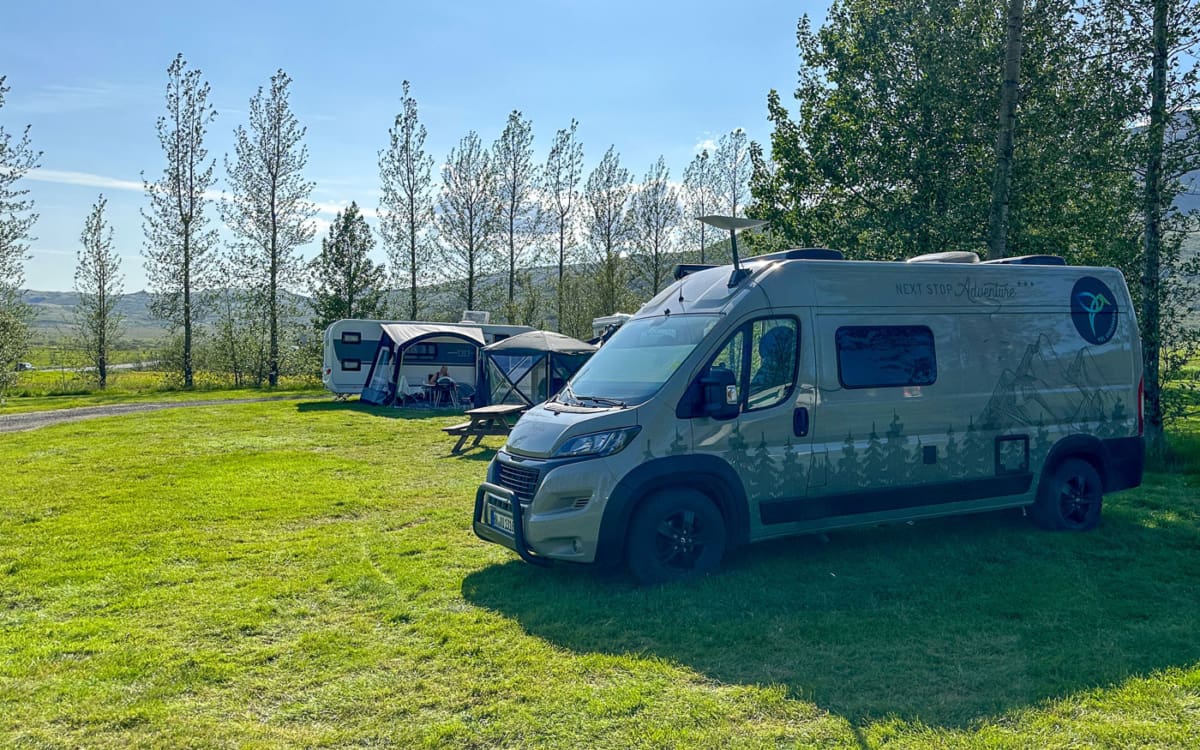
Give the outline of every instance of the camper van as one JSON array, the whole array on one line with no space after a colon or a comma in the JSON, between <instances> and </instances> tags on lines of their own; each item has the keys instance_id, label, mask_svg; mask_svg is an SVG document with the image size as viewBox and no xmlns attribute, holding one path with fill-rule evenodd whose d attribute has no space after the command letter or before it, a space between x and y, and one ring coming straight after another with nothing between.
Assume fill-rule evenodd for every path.
<instances>
[{"instance_id":1,"label":"camper van","mask_svg":"<svg viewBox=\"0 0 1200 750\"><path fill-rule=\"evenodd\" d=\"M1104 494L1140 485L1143 469L1141 344L1126 282L1115 268L1069 267L1057 258L1041 256L980 263L974 254L946 254L903 262L846 261L830 250L791 250L752 258L737 266L695 268L652 299L599 350L555 398L526 412L495 457L475 497L474 530L481 539L507 546L531 564L552 561L625 565L641 582L661 582L713 571L728 550L744 543L854 526L1021 507L1045 528L1083 531L1098 525Z\"/></svg>"},{"instance_id":2,"label":"camper van","mask_svg":"<svg viewBox=\"0 0 1200 750\"><path fill-rule=\"evenodd\" d=\"M385 325L403 326L406 332L423 337L420 346L407 353L410 380L416 384L425 382L428 373L438 371L444 366L455 381L475 385L478 359L478 348L533 329L527 326L490 324L475 311L467 311L464 321L456 324L355 319L338 320L328 326L324 332L322 378L325 388L336 396L344 397L362 392L377 356ZM438 336L434 328L444 331L448 335Z\"/></svg>"}]
</instances>

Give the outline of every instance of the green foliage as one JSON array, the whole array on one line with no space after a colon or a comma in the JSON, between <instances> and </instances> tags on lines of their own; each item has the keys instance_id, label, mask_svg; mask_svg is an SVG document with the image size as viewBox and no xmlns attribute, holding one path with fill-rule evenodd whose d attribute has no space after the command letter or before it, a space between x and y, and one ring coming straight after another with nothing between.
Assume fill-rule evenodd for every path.
<instances>
[{"instance_id":1,"label":"green foliage","mask_svg":"<svg viewBox=\"0 0 1200 750\"><path fill-rule=\"evenodd\" d=\"M772 220L774 232L790 245L829 245L863 258L896 259L927 252L970 249L984 255L995 156L996 108L1003 54L1005 3L994 0L925 3L843 0L832 7L826 24L814 32L804 18L797 33L802 65L794 119L775 91L768 96L768 115L773 125L770 160L759 154L753 179L754 215ZM1102 255L1109 259L1135 246L1136 228L1130 230L1130 200L1136 200L1136 177L1128 162L1128 113L1123 88L1097 48L1100 43L1084 34L1071 2L1042 3L1026 16L1021 96L1008 244L1014 253L1054 253L1084 261Z\"/></svg>"},{"instance_id":2,"label":"green foliage","mask_svg":"<svg viewBox=\"0 0 1200 750\"><path fill-rule=\"evenodd\" d=\"M736 552L717 576L682 585L642 589L577 568L536 569L468 532L472 497L491 449L451 458L441 428L454 418L347 404L279 402L163 411L9 434L0 442L0 463L10 468L0 489L0 583L4 645L0 652L0 744L8 746L129 746L666 747L1196 747L1200 728L1192 717L1200 687L1200 646L1195 642L1200 505L1194 489L1200 443L1180 434L1191 458L1172 474L1149 475L1146 488L1108 497L1103 527L1091 534L1061 535L1038 531L1015 512L840 532L827 541L804 537Z\"/></svg>"},{"instance_id":3,"label":"green foliage","mask_svg":"<svg viewBox=\"0 0 1200 750\"><path fill-rule=\"evenodd\" d=\"M359 318L370 319L383 317L385 309L384 293L388 287L385 267L372 261L369 256L374 246L374 238L356 203L352 202L344 212L339 212L330 227L327 237L323 239L320 254L311 262L311 296L314 315L313 323L315 330L322 331L331 323L340 319Z\"/></svg>"}]
</instances>

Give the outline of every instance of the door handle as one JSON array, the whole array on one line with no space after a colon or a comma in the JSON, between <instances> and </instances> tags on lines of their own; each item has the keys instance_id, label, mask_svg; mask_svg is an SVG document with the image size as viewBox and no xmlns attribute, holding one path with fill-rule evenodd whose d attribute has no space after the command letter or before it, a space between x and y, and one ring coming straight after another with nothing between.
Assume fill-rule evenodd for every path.
<instances>
[{"instance_id":1,"label":"door handle","mask_svg":"<svg viewBox=\"0 0 1200 750\"><path fill-rule=\"evenodd\" d=\"M795 436L800 437L806 437L809 431L809 415L807 407L796 407L793 413L793 431Z\"/></svg>"}]
</instances>

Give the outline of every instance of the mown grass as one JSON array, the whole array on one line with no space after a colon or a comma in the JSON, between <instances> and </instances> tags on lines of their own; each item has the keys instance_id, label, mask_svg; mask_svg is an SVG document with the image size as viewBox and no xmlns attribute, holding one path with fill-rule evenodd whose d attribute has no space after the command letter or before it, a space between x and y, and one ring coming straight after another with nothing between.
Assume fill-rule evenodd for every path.
<instances>
[{"instance_id":1,"label":"mown grass","mask_svg":"<svg viewBox=\"0 0 1200 750\"><path fill-rule=\"evenodd\" d=\"M1038 532L1015 512L844 532L753 547L732 556L722 574L689 584L645 589L579 568L536 569L475 538L468 529L473 491L494 448L452 457L440 428L455 417L322 402L278 402L175 410L70 424L0 438L0 746L225 746L560 747L1195 747L1200 745L1200 461L1181 462L1176 473L1152 474L1142 489L1108 497L1102 529L1082 536ZM1191 432L1180 452L1200 457L1200 438Z\"/></svg>"}]
</instances>

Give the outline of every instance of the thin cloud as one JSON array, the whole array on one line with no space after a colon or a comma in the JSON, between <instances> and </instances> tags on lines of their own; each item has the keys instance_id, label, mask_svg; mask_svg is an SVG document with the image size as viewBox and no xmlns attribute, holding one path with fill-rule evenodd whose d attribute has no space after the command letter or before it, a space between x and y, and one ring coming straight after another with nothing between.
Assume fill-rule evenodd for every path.
<instances>
[{"instance_id":1,"label":"thin cloud","mask_svg":"<svg viewBox=\"0 0 1200 750\"><path fill-rule=\"evenodd\" d=\"M118 107L149 92L149 88L142 86L118 85L105 83L86 85L48 85L40 88L22 100L12 102L13 111L36 114L60 114L95 109Z\"/></svg>"},{"instance_id":2,"label":"thin cloud","mask_svg":"<svg viewBox=\"0 0 1200 750\"><path fill-rule=\"evenodd\" d=\"M88 187L95 187L114 190L120 190L144 192L144 184L139 180L129 180L81 172L47 169L37 169L29 172L24 176L27 180Z\"/></svg>"}]
</instances>

